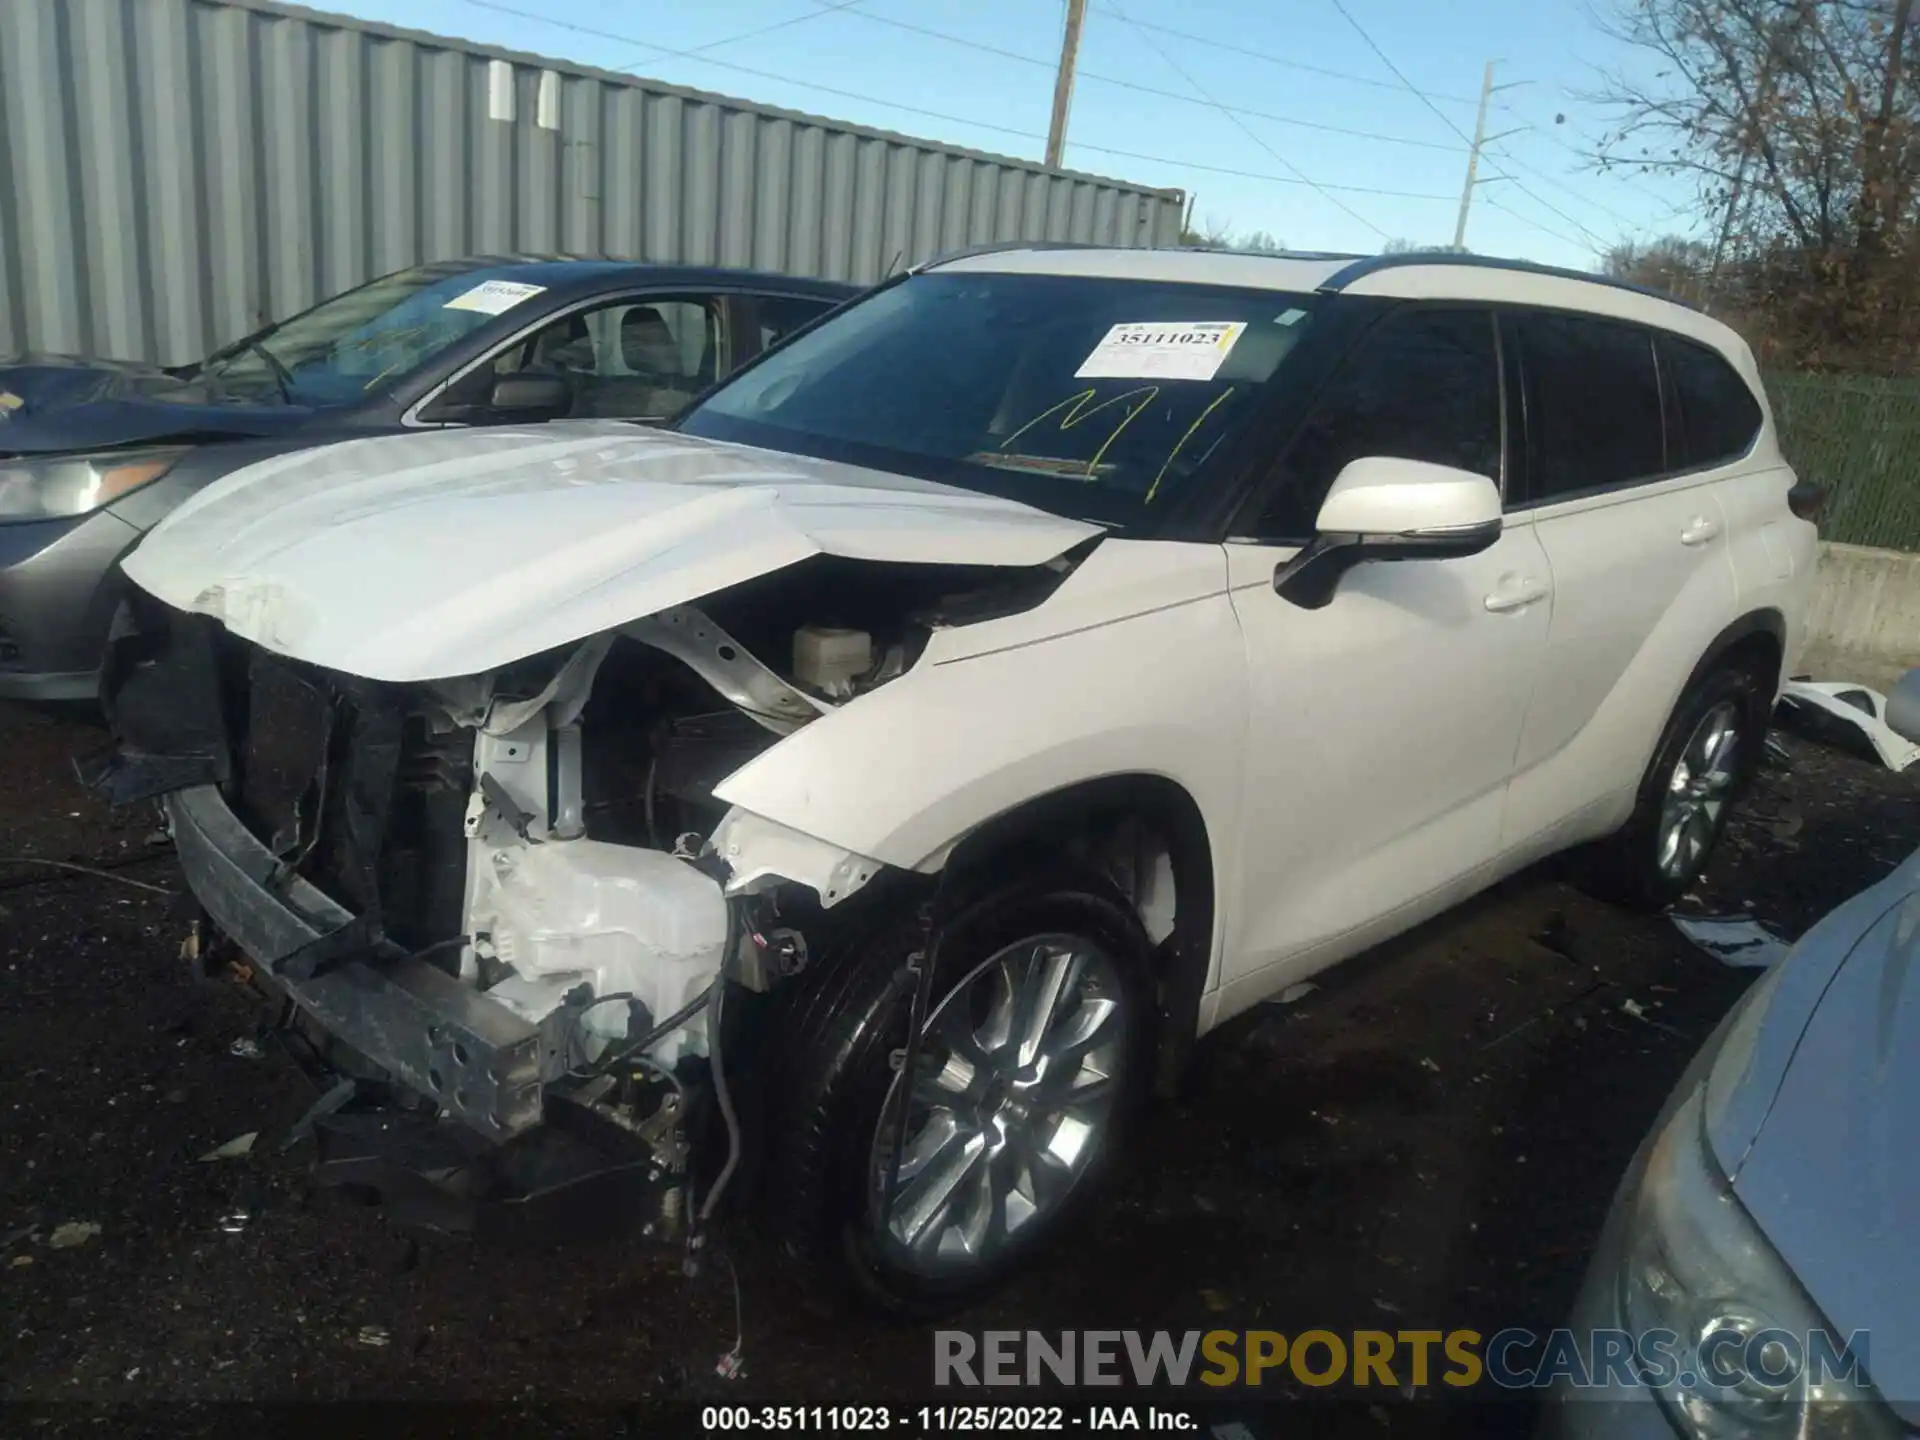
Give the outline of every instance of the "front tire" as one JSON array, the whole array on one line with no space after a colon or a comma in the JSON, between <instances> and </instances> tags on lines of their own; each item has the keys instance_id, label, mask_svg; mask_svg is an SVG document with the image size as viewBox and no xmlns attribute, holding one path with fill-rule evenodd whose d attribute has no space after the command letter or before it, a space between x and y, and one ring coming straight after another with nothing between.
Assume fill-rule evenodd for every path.
<instances>
[{"instance_id":1,"label":"front tire","mask_svg":"<svg viewBox=\"0 0 1920 1440\"><path fill-rule=\"evenodd\" d=\"M1697 678L1682 695L1639 788L1635 809L1625 827L1600 848L1595 878L1606 897L1635 908L1658 911L1680 899L1702 876L1724 829L1732 806L1757 767L1765 739L1771 696L1765 692L1761 678L1748 668L1728 664Z\"/></svg>"},{"instance_id":2,"label":"front tire","mask_svg":"<svg viewBox=\"0 0 1920 1440\"><path fill-rule=\"evenodd\" d=\"M1131 1115L1147 1093L1153 1024L1148 977L1151 948L1132 909L1095 876L1060 876L1000 887L957 911L934 938L935 964L916 1074L897 1072L892 1058L906 1045L914 993L906 958L919 943L919 923L910 917L882 928L868 943L808 979L814 991L795 1006L786 1081L774 1099L767 1196L784 1221L791 1251L830 1268L866 1303L900 1315L927 1316L957 1308L1000 1283L1067 1227L1108 1173ZM889 1179L902 1107L905 1125L897 1183Z\"/></svg>"}]
</instances>

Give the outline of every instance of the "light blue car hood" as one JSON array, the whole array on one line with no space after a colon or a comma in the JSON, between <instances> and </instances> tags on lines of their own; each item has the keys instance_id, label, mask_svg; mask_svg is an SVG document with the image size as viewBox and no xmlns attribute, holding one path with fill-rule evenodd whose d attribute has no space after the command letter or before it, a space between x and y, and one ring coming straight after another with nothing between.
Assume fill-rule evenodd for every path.
<instances>
[{"instance_id":1,"label":"light blue car hood","mask_svg":"<svg viewBox=\"0 0 1920 1440\"><path fill-rule=\"evenodd\" d=\"M1865 1329L1870 1376L1907 1425L1920 1427L1920 963L1920 852L1880 883L1854 897L1821 920L1762 984L1729 1031L1708 1083L1707 1134L1736 1194L1831 1325L1842 1335Z\"/></svg>"}]
</instances>

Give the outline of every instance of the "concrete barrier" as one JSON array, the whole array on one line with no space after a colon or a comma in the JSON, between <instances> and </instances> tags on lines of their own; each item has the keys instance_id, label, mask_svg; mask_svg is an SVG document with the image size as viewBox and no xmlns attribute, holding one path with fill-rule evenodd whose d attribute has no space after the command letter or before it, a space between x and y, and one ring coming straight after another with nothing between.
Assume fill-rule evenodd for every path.
<instances>
[{"instance_id":1,"label":"concrete barrier","mask_svg":"<svg viewBox=\"0 0 1920 1440\"><path fill-rule=\"evenodd\" d=\"M1905 670L1920 665L1920 554L1837 543L1821 543L1816 582L1807 617L1807 642L1796 670L1818 679L1855 680L1884 691Z\"/></svg>"}]
</instances>

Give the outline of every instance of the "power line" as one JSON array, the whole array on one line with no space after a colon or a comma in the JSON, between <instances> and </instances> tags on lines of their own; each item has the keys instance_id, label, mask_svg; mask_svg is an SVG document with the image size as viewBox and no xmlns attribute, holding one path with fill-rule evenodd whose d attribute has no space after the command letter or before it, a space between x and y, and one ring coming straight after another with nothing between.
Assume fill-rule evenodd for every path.
<instances>
[{"instance_id":1,"label":"power line","mask_svg":"<svg viewBox=\"0 0 1920 1440\"><path fill-rule=\"evenodd\" d=\"M1671 205L1671 201L1633 176L1615 167L1638 162L1602 161L1596 152L1603 147L1589 135L1575 130L1580 138L1596 148L1594 152L1585 151L1548 131L1535 127L1537 133L1543 134L1549 141L1582 160L1597 164L1598 172L1619 183L1634 189L1666 205Z\"/></svg>"},{"instance_id":2,"label":"power line","mask_svg":"<svg viewBox=\"0 0 1920 1440\"><path fill-rule=\"evenodd\" d=\"M1496 174L1488 176L1489 180L1501 180L1512 185L1520 192L1556 216L1572 225L1596 245L1604 248L1607 242L1576 218L1546 200L1516 177L1509 174Z\"/></svg>"},{"instance_id":3,"label":"power line","mask_svg":"<svg viewBox=\"0 0 1920 1440\"><path fill-rule=\"evenodd\" d=\"M1470 146L1475 142L1405 75L1353 15L1342 0L1328 0L1381 61L1395 76L1406 90L1418 97L1437 118ZM1510 169L1519 169L1608 214L1621 223L1634 225L1617 212L1574 191L1506 153L1496 156ZM1504 179L1537 203L1574 226L1598 246L1606 243L1579 220L1553 205L1512 175L1488 177ZM1556 137L1548 137L1573 153L1580 153ZM1510 214L1519 214L1508 206L1499 206ZM1527 130L1538 128L1528 124Z\"/></svg>"},{"instance_id":4,"label":"power line","mask_svg":"<svg viewBox=\"0 0 1920 1440\"><path fill-rule=\"evenodd\" d=\"M1658 203L1663 211L1649 222L1635 220L1512 155L1509 149L1490 153L1506 167L1519 170L1634 230L1641 230L1664 224L1690 211L1686 205L1675 205L1672 200L1613 165L1597 163L1597 155L1569 142L1544 125L1529 122L1522 132L1544 141L1591 165L1595 173ZM1597 150L1600 144L1590 136L1569 125L1569 130Z\"/></svg>"},{"instance_id":5,"label":"power line","mask_svg":"<svg viewBox=\"0 0 1920 1440\"><path fill-rule=\"evenodd\" d=\"M1201 96L1205 97L1251 139L1291 173L1308 184L1328 202L1386 240L1391 238L1389 233L1343 202L1325 186L1311 180L1255 132L1232 110L1212 100L1206 89L1145 32L1140 30L1141 39L1152 49ZM1115 5L1109 5L1109 9L1127 24L1133 24L1128 16Z\"/></svg>"},{"instance_id":6,"label":"power line","mask_svg":"<svg viewBox=\"0 0 1920 1440\"><path fill-rule=\"evenodd\" d=\"M1586 243L1540 223L1520 212L1500 203L1495 197L1488 196L1485 201L1490 207L1500 210L1532 228L1577 248L1586 248Z\"/></svg>"},{"instance_id":7,"label":"power line","mask_svg":"<svg viewBox=\"0 0 1920 1440\"><path fill-rule=\"evenodd\" d=\"M1390 82L1332 69L1266 53L1243 46L1221 41L1164 25L1123 17L1137 29L1153 31L1205 46L1259 60L1282 67L1379 89L1395 90L1402 88ZM1474 105L1473 98L1433 93L1428 98L1457 104ZM1092 7L1096 9L1108 9L1105 4Z\"/></svg>"},{"instance_id":8,"label":"power line","mask_svg":"<svg viewBox=\"0 0 1920 1440\"><path fill-rule=\"evenodd\" d=\"M1282 176L1141 153L1070 140L1067 148L1079 148L1107 155L1228 176L1344 193L1423 201L1453 203L1455 196L1315 181L1300 175Z\"/></svg>"},{"instance_id":9,"label":"power line","mask_svg":"<svg viewBox=\"0 0 1920 1440\"><path fill-rule=\"evenodd\" d=\"M1592 148L1585 150L1561 137L1552 127L1528 121L1523 130L1586 163L1598 174L1660 203L1666 210L1660 221L1670 220L1686 210L1686 206L1675 206L1669 197L1662 195L1619 167L1640 162L1607 161L1597 153L1605 146L1571 124L1565 128ZM1503 153L1500 158L1571 195L1629 225L1638 225L1587 196L1553 180L1536 169L1531 169ZM1494 107L1506 113L1521 114L1510 105L1501 104ZM1556 125L1564 123L1563 117L1556 117Z\"/></svg>"},{"instance_id":10,"label":"power line","mask_svg":"<svg viewBox=\"0 0 1920 1440\"><path fill-rule=\"evenodd\" d=\"M1509 149L1487 152L1506 169L1519 171L1608 216L1617 223L1635 231L1647 228L1642 222L1631 218L1513 155ZM1659 202L1667 210L1663 216L1655 217L1654 223L1661 223L1681 213L1683 208L1672 206L1670 201L1627 176L1603 170L1603 174ZM1591 159L1589 155L1537 125L1528 124L1524 132L1546 140L1578 158ZM1558 210L1554 211L1574 224L1598 243L1601 238L1581 222ZM1528 194L1526 188L1511 175L1495 175L1488 178L1509 180ZM1537 203L1546 204L1542 197L1533 195Z\"/></svg>"},{"instance_id":11,"label":"power line","mask_svg":"<svg viewBox=\"0 0 1920 1440\"><path fill-rule=\"evenodd\" d=\"M1353 15L1342 0L1328 0L1381 61L1410 92L1415 94L1430 111L1450 129L1468 143L1473 154L1479 152L1482 141L1468 136L1455 122L1428 99L1398 67ZM1594 244L1604 246L1604 242L1578 220L1546 201L1513 175L1497 175L1488 179L1502 179L1589 237ZM1511 207L1497 206L1508 213L1518 215ZM1464 228L1465 203L1463 199L1461 224ZM1471 168L1469 174L1469 193L1472 187ZM1493 67L1488 65L1489 84ZM1535 227L1551 234L1545 227Z\"/></svg>"},{"instance_id":12,"label":"power line","mask_svg":"<svg viewBox=\"0 0 1920 1440\"><path fill-rule=\"evenodd\" d=\"M706 51L741 42L848 9L867 0L815 0L820 8L700 45L678 53L689 57L701 55ZM469 4L522 18L540 19L571 29L579 29L586 33L596 33L542 16L531 15L488 0L465 0ZM626 40L621 43L645 44L645 42ZM617 38L604 35L600 38Z\"/></svg>"},{"instance_id":13,"label":"power line","mask_svg":"<svg viewBox=\"0 0 1920 1440\"><path fill-rule=\"evenodd\" d=\"M929 118L1029 140L1045 141L1044 134L852 91L662 45L635 37L563 20L489 0L463 0L467 4L597 39L639 46L668 56L686 59L780 83ZM1326 190L1423 201L1444 201L1452 198L1444 195L1314 181L1302 175L1280 176L1071 140L1068 147L1106 155L1233 177Z\"/></svg>"},{"instance_id":14,"label":"power line","mask_svg":"<svg viewBox=\"0 0 1920 1440\"><path fill-rule=\"evenodd\" d=\"M1488 152L1506 168L1519 170L1546 184L1550 185L1576 200L1606 214L1620 224L1638 229L1639 223L1535 168L1525 164L1508 151Z\"/></svg>"},{"instance_id":15,"label":"power line","mask_svg":"<svg viewBox=\"0 0 1920 1440\"><path fill-rule=\"evenodd\" d=\"M1475 142L1399 69L1354 17L1341 0L1329 0L1333 6L1401 83L1404 88L1421 100L1424 105L1450 129L1471 147Z\"/></svg>"},{"instance_id":16,"label":"power line","mask_svg":"<svg viewBox=\"0 0 1920 1440\"><path fill-rule=\"evenodd\" d=\"M1452 144L1345 127L1236 106L1208 102L1189 95L1076 67L1076 80L1096 82L1189 105L1230 110L1243 115L1295 127L1416 148L1454 153L1460 148ZM900 19L847 8L848 16L1053 72L1056 62ZM1110 7L1102 7L1139 29L1160 28L1140 25ZM1370 82L1391 89L1385 82ZM856 5L866 0L849 0Z\"/></svg>"},{"instance_id":17,"label":"power line","mask_svg":"<svg viewBox=\"0 0 1920 1440\"><path fill-rule=\"evenodd\" d=\"M882 98L698 53L695 49L679 49L629 35L588 26L500 3L496 0L462 0L466 4L597 39L637 46L662 56L693 60L701 64L863 103L876 104L902 112L1022 138L1044 140L1044 134L907 103ZM630 70L642 62L631 62L615 69Z\"/></svg>"},{"instance_id":18,"label":"power line","mask_svg":"<svg viewBox=\"0 0 1920 1440\"><path fill-rule=\"evenodd\" d=\"M1407 90L1416 95L1437 118L1472 147L1478 149L1478 143L1466 134L1455 122L1428 99L1398 67L1353 15L1342 0L1328 0L1381 61L1400 81ZM1597 246L1605 247L1606 242L1575 217L1546 200L1511 173L1487 177L1505 181L1544 208L1573 226ZM1519 213L1506 206L1498 206L1512 215ZM1523 168L1516 161L1513 168Z\"/></svg>"},{"instance_id":19,"label":"power line","mask_svg":"<svg viewBox=\"0 0 1920 1440\"><path fill-rule=\"evenodd\" d=\"M1619 167L1640 162L1605 159L1599 152L1604 149L1603 144L1575 126L1566 124L1566 129L1592 149L1583 149L1563 138L1551 126L1529 123L1526 131L1593 167L1597 173L1617 183L1632 189L1671 208L1671 199L1659 193Z\"/></svg>"}]
</instances>

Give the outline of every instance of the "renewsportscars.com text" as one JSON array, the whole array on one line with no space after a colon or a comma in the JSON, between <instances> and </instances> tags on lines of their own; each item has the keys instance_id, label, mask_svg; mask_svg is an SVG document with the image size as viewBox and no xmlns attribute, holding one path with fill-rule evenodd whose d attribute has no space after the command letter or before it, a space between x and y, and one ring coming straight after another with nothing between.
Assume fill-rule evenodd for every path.
<instances>
[{"instance_id":1,"label":"renewsportscars.com text","mask_svg":"<svg viewBox=\"0 0 1920 1440\"><path fill-rule=\"evenodd\" d=\"M935 1387L1072 1385L1153 1387L1294 1385L1394 1389L1435 1385L1464 1389L1487 1384L1504 1389L1534 1389L1558 1384L1581 1388L1705 1383L1728 1387L1751 1375L1774 1387L1799 1377L1854 1379L1866 1372L1868 1334L1855 1331L1842 1339L1817 1329L1803 1336L1776 1330L1714 1332L1693 1343L1668 1330L1535 1331L1512 1327L1486 1336L1477 1330L1233 1331L1142 1332L1134 1330L934 1332Z\"/></svg>"}]
</instances>

